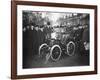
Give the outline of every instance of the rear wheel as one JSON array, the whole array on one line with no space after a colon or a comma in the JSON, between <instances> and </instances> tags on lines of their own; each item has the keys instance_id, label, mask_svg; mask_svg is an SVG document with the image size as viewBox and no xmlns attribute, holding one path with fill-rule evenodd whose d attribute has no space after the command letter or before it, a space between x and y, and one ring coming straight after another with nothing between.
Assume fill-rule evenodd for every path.
<instances>
[{"instance_id":1,"label":"rear wheel","mask_svg":"<svg viewBox=\"0 0 100 80\"><path fill-rule=\"evenodd\" d=\"M72 41L70 41L67 45L66 47L67 51L67 53L69 56L73 56L75 52L75 43Z\"/></svg>"},{"instance_id":2,"label":"rear wheel","mask_svg":"<svg viewBox=\"0 0 100 80\"><path fill-rule=\"evenodd\" d=\"M40 45L39 50L39 57L41 57L46 54L47 49L48 51L48 46L45 42L44 44Z\"/></svg>"},{"instance_id":3,"label":"rear wheel","mask_svg":"<svg viewBox=\"0 0 100 80\"><path fill-rule=\"evenodd\" d=\"M51 48L50 52L51 58L53 61L58 61L61 56L61 49L59 45L55 45Z\"/></svg>"}]
</instances>

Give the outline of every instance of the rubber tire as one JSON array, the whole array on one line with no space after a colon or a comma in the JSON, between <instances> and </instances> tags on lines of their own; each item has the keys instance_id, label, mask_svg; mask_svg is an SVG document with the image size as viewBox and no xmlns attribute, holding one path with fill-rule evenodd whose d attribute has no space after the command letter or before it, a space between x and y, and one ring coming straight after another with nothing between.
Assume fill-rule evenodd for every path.
<instances>
[{"instance_id":1,"label":"rubber tire","mask_svg":"<svg viewBox=\"0 0 100 80\"><path fill-rule=\"evenodd\" d=\"M67 47L67 55L69 56L73 56L75 51L75 44L73 41L69 41L71 42L68 42ZM72 44L74 45L74 49L71 55L70 52L69 54L68 47L71 43Z\"/></svg>"},{"instance_id":2,"label":"rubber tire","mask_svg":"<svg viewBox=\"0 0 100 80\"><path fill-rule=\"evenodd\" d=\"M56 45L52 46L52 47L50 51L51 59L54 61L58 61L59 60L61 56L61 51L62 53L60 46L59 45ZM52 53L55 47L58 47L60 51L60 54L55 60L52 55L54 54Z\"/></svg>"},{"instance_id":3,"label":"rubber tire","mask_svg":"<svg viewBox=\"0 0 100 80\"><path fill-rule=\"evenodd\" d=\"M40 44L39 51L39 56L41 56L41 54L40 50L41 50L43 46L47 46L47 47L49 46L45 43L44 42L41 46Z\"/></svg>"}]
</instances>

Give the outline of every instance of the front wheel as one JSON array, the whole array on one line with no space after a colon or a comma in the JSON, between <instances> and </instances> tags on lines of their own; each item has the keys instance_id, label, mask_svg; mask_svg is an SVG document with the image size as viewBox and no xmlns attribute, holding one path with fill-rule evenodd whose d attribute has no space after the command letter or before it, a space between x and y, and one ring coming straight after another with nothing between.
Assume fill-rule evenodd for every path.
<instances>
[{"instance_id":1,"label":"front wheel","mask_svg":"<svg viewBox=\"0 0 100 80\"><path fill-rule=\"evenodd\" d=\"M51 48L50 52L51 58L53 61L58 61L61 56L61 49L59 45L55 45Z\"/></svg>"},{"instance_id":2,"label":"front wheel","mask_svg":"<svg viewBox=\"0 0 100 80\"><path fill-rule=\"evenodd\" d=\"M72 41L71 41L67 44L66 49L67 47L67 53L69 56L73 56L75 52L75 43Z\"/></svg>"}]
</instances>

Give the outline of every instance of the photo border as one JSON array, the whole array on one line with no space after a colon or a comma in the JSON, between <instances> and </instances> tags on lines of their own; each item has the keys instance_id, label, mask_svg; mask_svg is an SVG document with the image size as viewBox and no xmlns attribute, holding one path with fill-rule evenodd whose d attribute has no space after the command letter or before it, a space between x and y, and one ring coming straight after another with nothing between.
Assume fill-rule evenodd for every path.
<instances>
[{"instance_id":1,"label":"photo border","mask_svg":"<svg viewBox=\"0 0 100 80\"><path fill-rule=\"evenodd\" d=\"M76 4L72 4L56 3L40 2L24 1L11 1L11 78L14 79L34 78L50 77L54 77L65 76L82 75L97 74L97 6L95 5L86 5ZM17 75L17 5L27 5L40 6L53 7L57 7L70 8L74 8L89 9L94 9L94 71L90 71L76 72L70 72L60 73L56 73L40 74L36 74L32 75L34 74L28 75Z\"/></svg>"}]
</instances>

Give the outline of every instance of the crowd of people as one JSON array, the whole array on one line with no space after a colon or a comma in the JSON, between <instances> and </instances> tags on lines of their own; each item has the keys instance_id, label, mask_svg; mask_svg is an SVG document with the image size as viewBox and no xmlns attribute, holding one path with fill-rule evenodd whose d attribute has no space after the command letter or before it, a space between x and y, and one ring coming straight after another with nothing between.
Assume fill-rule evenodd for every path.
<instances>
[{"instance_id":1,"label":"crowd of people","mask_svg":"<svg viewBox=\"0 0 100 80\"><path fill-rule=\"evenodd\" d=\"M51 25L43 26L35 26L31 25L31 26L24 27L23 30L23 39L24 43L23 44L28 47L27 48L31 47L32 50L33 50L35 45L36 50L34 50L33 52L37 53L39 51L37 50L39 46L40 45L45 42L46 38L50 36L46 34L50 34L53 30L53 27L49 26ZM73 30L71 34L75 36L77 41L81 40L83 40L81 39L86 40L86 38L89 43L89 38L88 40L89 36L88 37L89 33L88 35L89 31L87 34L87 39L85 35L86 33L86 29L88 32L88 30L87 26L80 26L78 27L73 27L73 29L71 30ZM83 33L84 31L84 35ZM30 49L29 51L31 51Z\"/></svg>"}]
</instances>

